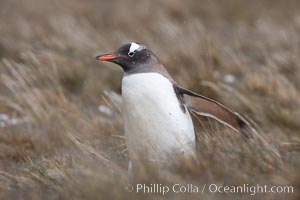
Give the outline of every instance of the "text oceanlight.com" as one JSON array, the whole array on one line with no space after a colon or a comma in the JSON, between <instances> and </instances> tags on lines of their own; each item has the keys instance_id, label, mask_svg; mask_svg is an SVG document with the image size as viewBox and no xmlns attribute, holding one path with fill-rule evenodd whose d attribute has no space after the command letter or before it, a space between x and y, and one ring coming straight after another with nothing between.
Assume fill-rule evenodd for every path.
<instances>
[{"instance_id":1,"label":"text oceanlight.com","mask_svg":"<svg viewBox=\"0 0 300 200\"><path fill-rule=\"evenodd\" d=\"M233 186L214 184L204 184L201 186L193 184L175 184L171 185L155 184L142 184L130 185L130 184L124 187L127 192L132 192L148 194L160 194L164 195L170 193L184 193L193 194L208 192L208 193L231 194L246 194L253 195L263 193L276 193L293 194L294 190L293 186L285 186L279 185L273 186L256 184L256 185L245 184L237 186L237 185Z\"/></svg>"}]
</instances>

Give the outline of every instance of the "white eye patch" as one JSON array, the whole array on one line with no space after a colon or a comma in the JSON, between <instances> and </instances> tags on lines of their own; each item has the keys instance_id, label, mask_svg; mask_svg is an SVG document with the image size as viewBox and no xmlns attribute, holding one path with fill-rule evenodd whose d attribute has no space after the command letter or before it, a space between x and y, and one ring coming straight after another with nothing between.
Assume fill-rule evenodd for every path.
<instances>
[{"instance_id":1,"label":"white eye patch","mask_svg":"<svg viewBox=\"0 0 300 200\"><path fill-rule=\"evenodd\" d=\"M143 49L145 47L136 43L132 42L128 53L131 54L135 52L135 51L139 51Z\"/></svg>"}]
</instances>

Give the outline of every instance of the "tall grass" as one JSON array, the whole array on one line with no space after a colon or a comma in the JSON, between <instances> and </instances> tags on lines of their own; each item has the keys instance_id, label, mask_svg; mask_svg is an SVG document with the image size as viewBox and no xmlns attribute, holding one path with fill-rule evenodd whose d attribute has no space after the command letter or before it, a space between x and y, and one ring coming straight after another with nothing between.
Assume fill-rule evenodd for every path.
<instances>
[{"instance_id":1,"label":"tall grass","mask_svg":"<svg viewBox=\"0 0 300 200\"><path fill-rule=\"evenodd\" d=\"M1 73L0 90L0 112L12 119L27 119L14 124L2 121L0 131L0 199L154 199L163 197L156 195L140 195L123 191L128 181L127 167L128 157L123 131L120 89L122 71L115 65L95 61L96 54L112 50L129 41L138 41L147 45L159 57L170 73L182 86L220 101L234 110L242 114L256 124L260 135L251 140L247 140L210 120L194 118L197 129L199 162L192 161L188 162L178 161L178 166L173 167L176 174L173 179L163 180L153 174L152 169L145 168L143 176L146 182L162 182L169 184L180 182L199 184L211 183L233 185L249 184L294 185L294 194L265 193L254 197L269 199L299 199L299 188L300 99L300 16L298 12L300 6L297 1L240 1L236 0L224 1L124 1L78 1L32 1L3 0L0 4L0 69ZM251 195L214 195L206 193L199 197L205 199L251 199ZM163 198L175 198L198 199L199 195L170 195Z\"/></svg>"}]
</instances>

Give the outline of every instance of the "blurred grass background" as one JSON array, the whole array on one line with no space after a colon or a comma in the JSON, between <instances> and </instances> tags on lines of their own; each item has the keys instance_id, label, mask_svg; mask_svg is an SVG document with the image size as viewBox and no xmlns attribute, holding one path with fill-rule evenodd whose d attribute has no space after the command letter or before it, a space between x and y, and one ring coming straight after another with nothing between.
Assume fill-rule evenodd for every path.
<instances>
[{"instance_id":1,"label":"blurred grass background","mask_svg":"<svg viewBox=\"0 0 300 200\"><path fill-rule=\"evenodd\" d=\"M117 102L120 97L110 91L120 92L122 69L111 64L97 62L94 58L97 54L113 50L124 43L135 41L145 44L159 57L170 73L182 86L215 99L244 115L255 122L267 144L277 149L281 153L281 158L273 158L264 144L256 140L249 142L245 141L219 129L220 127L198 131L200 147L201 167L190 169L180 166L178 170L184 172L191 169L191 180L204 183L203 177L209 175L210 182L222 184L263 183L271 185L294 185L294 194L263 194L254 197L269 199L299 199L300 180L300 165L299 152L300 130L300 3L296 0L251 0L228 0L224 1L210 0L123 1L73 0L1 0L0 5L0 115L0 199L155 199L160 197L156 195L141 196L131 193L126 193L123 188L127 183L127 166L128 158L124 141L121 112ZM202 199L225 199L252 198L248 195L220 195L202 194ZM198 195L188 195L181 198L198 199ZM177 196L167 196L171 199Z\"/></svg>"}]
</instances>

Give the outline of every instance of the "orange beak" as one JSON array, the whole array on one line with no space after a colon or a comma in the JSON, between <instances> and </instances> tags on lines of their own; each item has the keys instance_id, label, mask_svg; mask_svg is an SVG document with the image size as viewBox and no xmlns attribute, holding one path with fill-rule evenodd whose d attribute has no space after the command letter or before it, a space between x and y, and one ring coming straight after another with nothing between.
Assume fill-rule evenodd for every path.
<instances>
[{"instance_id":1,"label":"orange beak","mask_svg":"<svg viewBox=\"0 0 300 200\"><path fill-rule=\"evenodd\" d=\"M114 53L108 53L106 54L99 55L95 58L98 60L103 61L109 61L113 59L119 58L121 56L119 56Z\"/></svg>"}]
</instances>

